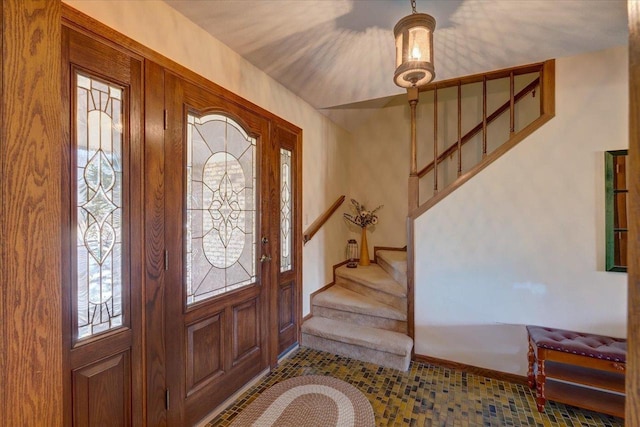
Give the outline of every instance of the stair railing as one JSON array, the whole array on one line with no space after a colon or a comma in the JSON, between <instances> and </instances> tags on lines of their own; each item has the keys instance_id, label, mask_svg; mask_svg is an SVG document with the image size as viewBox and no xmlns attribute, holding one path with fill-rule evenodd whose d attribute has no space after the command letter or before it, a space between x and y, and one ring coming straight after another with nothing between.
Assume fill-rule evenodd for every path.
<instances>
[{"instance_id":1,"label":"stair railing","mask_svg":"<svg viewBox=\"0 0 640 427\"><path fill-rule=\"evenodd\" d=\"M414 145L415 121L412 127L412 144L410 156L411 169L409 179L409 214L414 218L418 216L461 185L555 115L554 107L555 103L554 89L555 62L550 60L545 62L434 83L421 88L421 92L433 91L433 160L416 172L417 151ZM457 86L457 139L442 152L438 153L438 90ZM467 133L462 134L462 87L465 85L482 82L482 120ZM540 97L540 115L526 127L516 132L515 127L515 106L530 93L534 93L539 89ZM487 128L509 109L509 139L491 153L487 154ZM489 115L487 111L487 81L509 77L509 99ZM462 147L474 138L482 131L482 153L480 161L463 174ZM442 189L438 177L438 165L448 157L453 156L457 151L457 179ZM421 204L419 197L419 180L433 171L433 196ZM538 77L517 93L515 93L515 77L522 74L540 73ZM417 102L417 94L408 93L412 116Z\"/></svg>"},{"instance_id":2,"label":"stair railing","mask_svg":"<svg viewBox=\"0 0 640 427\"><path fill-rule=\"evenodd\" d=\"M303 235L303 240L305 244L312 239L312 238L327 221L340 206L345 200L345 195L342 195L321 215L307 228Z\"/></svg>"},{"instance_id":3,"label":"stair railing","mask_svg":"<svg viewBox=\"0 0 640 427\"><path fill-rule=\"evenodd\" d=\"M414 265L414 220L455 190L555 116L555 60L550 60L540 63L486 74L439 82L427 86L420 91L434 90L434 160L415 173L412 166L409 178L409 215L407 221L407 269L408 333L410 337L415 338ZM456 142L439 154L437 148L438 122L438 90L458 85L458 137ZM470 83L482 82L482 106L483 114L481 122L464 135L461 135L461 86ZM540 97L540 115L525 127L517 132L515 130L515 107L518 102L539 87ZM488 116L487 112L487 80L509 77L509 100ZM487 127L504 113L510 109L508 140L489 154L487 147ZM483 132L482 145L482 159L468 171L462 173L462 146L481 131ZM458 153L458 178L443 189L439 189L437 169L439 163L456 152ZM432 170L434 174L434 195L423 203L419 205L419 179ZM514 91L514 80L516 75L538 72L540 76L515 95ZM416 150L411 149L411 166L415 164ZM409 91L409 100L411 105L412 95ZM414 145L414 134L411 139Z\"/></svg>"}]
</instances>

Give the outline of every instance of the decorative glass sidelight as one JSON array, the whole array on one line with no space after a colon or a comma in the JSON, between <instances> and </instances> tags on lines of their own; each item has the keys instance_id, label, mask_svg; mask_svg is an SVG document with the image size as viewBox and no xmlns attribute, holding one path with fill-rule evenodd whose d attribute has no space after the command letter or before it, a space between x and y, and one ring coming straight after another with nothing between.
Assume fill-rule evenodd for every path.
<instances>
[{"instance_id":1,"label":"decorative glass sidelight","mask_svg":"<svg viewBox=\"0 0 640 427\"><path fill-rule=\"evenodd\" d=\"M292 201L292 188L291 151L280 148L281 179L280 200L280 234L281 247L280 256L280 271L285 272L291 270L292 266L292 209L291 205Z\"/></svg>"},{"instance_id":2,"label":"decorative glass sidelight","mask_svg":"<svg viewBox=\"0 0 640 427\"><path fill-rule=\"evenodd\" d=\"M77 338L82 339L123 325L123 276L122 272L123 232L123 89L77 72L76 77L76 193L77 227L76 274Z\"/></svg>"},{"instance_id":3,"label":"decorative glass sidelight","mask_svg":"<svg viewBox=\"0 0 640 427\"><path fill-rule=\"evenodd\" d=\"M256 279L256 140L248 135L234 120L221 115L212 114L200 117L188 113L187 119L186 196L186 255L186 304L190 305L241 287L254 283Z\"/></svg>"}]
</instances>

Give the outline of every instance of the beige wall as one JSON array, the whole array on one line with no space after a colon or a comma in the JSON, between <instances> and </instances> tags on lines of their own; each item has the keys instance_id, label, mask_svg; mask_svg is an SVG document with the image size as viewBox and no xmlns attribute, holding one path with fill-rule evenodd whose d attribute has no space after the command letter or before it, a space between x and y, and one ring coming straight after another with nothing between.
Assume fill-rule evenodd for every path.
<instances>
[{"instance_id":1,"label":"beige wall","mask_svg":"<svg viewBox=\"0 0 640 427\"><path fill-rule=\"evenodd\" d=\"M535 324L624 336L626 328L626 274L604 272L604 151L627 148L627 54L624 46L557 60L557 113L555 118L421 217L415 223L416 259L416 353L522 375L526 374L526 324ZM407 178L409 167L409 111L405 96L398 96L386 107L373 114L370 120L354 132L350 155L350 196L368 205L384 204L378 225L369 234L369 245L402 246L406 244L405 219L407 212ZM423 94L418 105L418 148L419 168L432 159L432 96ZM458 132L449 93L439 94L440 111L448 111L446 122L453 123L453 131L440 129L439 134L449 133L447 142ZM506 88L496 88L493 98L494 108L503 103ZM432 180L424 178L421 182L422 191L432 189ZM530 109L537 110L539 103L529 96L526 101ZM462 102L474 111L474 99L473 94ZM508 113L499 126L508 131Z\"/></svg>"},{"instance_id":2,"label":"beige wall","mask_svg":"<svg viewBox=\"0 0 640 427\"><path fill-rule=\"evenodd\" d=\"M291 122L303 129L303 229L307 226L342 194L347 180L347 151L350 135L335 125L311 106L242 58L226 46L161 1L90 1L64 0L64 2L231 91ZM344 237L346 230L344 223L333 218L304 248L304 276L303 315L309 313L309 294L332 280L332 266L344 259Z\"/></svg>"},{"instance_id":3,"label":"beige wall","mask_svg":"<svg viewBox=\"0 0 640 427\"><path fill-rule=\"evenodd\" d=\"M526 323L625 337L626 333L626 273L604 272L605 247L604 218L604 151L628 147L627 47L620 47L599 52L558 59L556 65L556 117L417 220L415 224L416 256L416 353L522 375L526 374Z\"/></svg>"}]
</instances>

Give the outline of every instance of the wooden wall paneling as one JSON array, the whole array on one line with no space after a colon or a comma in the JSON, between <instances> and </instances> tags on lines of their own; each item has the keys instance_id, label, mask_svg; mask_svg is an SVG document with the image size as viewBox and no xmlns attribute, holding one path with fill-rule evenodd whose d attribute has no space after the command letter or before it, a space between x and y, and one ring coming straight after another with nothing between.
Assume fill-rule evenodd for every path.
<instances>
[{"instance_id":1,"label":"wooden wall paneling","mask_svg":"<svg viewBox=\"0 0 640 427\"><path fill-rule=\"evenodd\" d=\"M164 70L154 62L145 60L145 154L144 229L145 247L144 310L146 381L146 425L163 426L167 424L165 403L166 377L165 366L164 289L165 277L164 270L165 244L164 213L165 209L164 162Z\"/></svg>"},{"instance_id":2,"label":"wooden wall paneling","mask_svg":"<svg viewBox=\"0 0 640 427\"><path fill-rule=\"evenodd\" d=\"M628 206L629 233L628 250L628 342L626 384L626 423L630 426L640 426L640 2L628 1L629 40L629 157L628 180L630 184Z\"/></svg>"},{"instance_id":3,"label":"wooden wall paneling","mask_svg":"<svg viewBox=\"0 0 640 427\"><path fill-rule=\"evenodd\" d=\"M2 136L2 210L2 281L3 303L1 324L3 329L2 371L6 376L2 382L2 420L4 425L37 425L62 426L62 347L61 314L61 210L60 157L61 121L60 83L61 79L60 27L61 5L59 0L44 1L4 0L2 4Z\"/></svg>"}]
</instances>

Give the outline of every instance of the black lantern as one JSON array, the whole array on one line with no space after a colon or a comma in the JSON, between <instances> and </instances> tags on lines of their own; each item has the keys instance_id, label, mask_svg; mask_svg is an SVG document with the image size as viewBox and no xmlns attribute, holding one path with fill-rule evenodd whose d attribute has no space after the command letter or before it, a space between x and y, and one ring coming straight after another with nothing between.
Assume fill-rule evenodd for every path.
<instances>
[{"instance_id":1,"label":"black lantern","mask_svg":"<svg viewBox=\"0 0 640 427\"><path fill-rule=\"evenodd\" d=\"M358 264L357 260L359 256L358 244L355 239L349 239L346 249L347 260L348 258L347 267L350 268L356 268Z\"/></svg>"}]
</instances>

